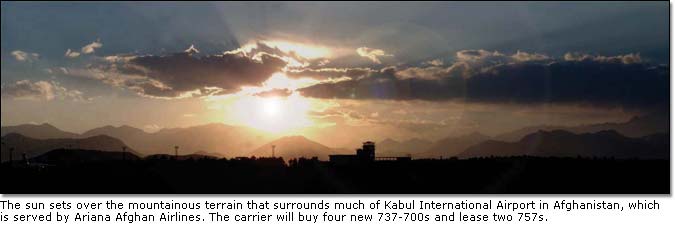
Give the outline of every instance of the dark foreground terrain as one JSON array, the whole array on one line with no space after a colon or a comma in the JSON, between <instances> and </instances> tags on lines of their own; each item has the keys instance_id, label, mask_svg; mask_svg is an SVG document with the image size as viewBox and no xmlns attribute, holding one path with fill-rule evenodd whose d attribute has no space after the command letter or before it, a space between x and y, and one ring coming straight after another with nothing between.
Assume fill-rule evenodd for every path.
<instances>
[{"instance_id":1,"label":"dark foreground terrain","mask_svg":"<svg viewBox=\"0 0 675 225\"><path fill-rule=\"evenodd\" d=\"M314 160L292 160L288 164L281 158L241 159L215 159L211 158L174 160L170 158L142 159L126 156L124 160L111 160L85 161L64 163L56 161L49 164L33 163L29 167L17 160L11 166L5 162L2 167L0 193L13 194L164 194L174 193L195 194L234 194L243 193L258 194L262 193L273 194L350 193L373 194L459 194L482 193L531 194L668 194L670 190L670 160L633 160L562 158L514 157L434 160L414 160L405 162L385 161L340 166Z\"/></svg>"}]
</instances>

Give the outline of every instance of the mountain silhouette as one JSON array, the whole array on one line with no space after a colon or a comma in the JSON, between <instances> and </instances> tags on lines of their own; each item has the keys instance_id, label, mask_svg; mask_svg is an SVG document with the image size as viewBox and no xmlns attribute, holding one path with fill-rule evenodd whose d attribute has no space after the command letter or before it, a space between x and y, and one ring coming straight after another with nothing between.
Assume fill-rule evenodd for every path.
<instances>
[{"instance_id":1,"label":"mountain silhouette","mask_svg":"<svg viewBox=\"0 0 675 225\"><path fill-rule=\"evenodd\" d=\"M136 149L140 149L143 153L148 155L155 154L173 154L174 146L179 146L181 150L189 152L210 152L224 156L231 157L240 155L254 148L259 143L263 143L272 139L269 136L257 130L251 128L235 126L231 126L219 123L214 123L205 125L183 128L179 128L163 129L155 133L148 133L142 130L128 126L115 127L109 126L93 129L84 133L83 136L94 135L106 135L121 139Z\"/></svg>"},{"instance_id":2,"label":"mountain silhouette","mask_svg":"<svg viewBox=\"0 0 675 225\"><path fill-rule=\"evenodd\" d=\"M399 142L389 138L376 143L377 149L377 154L380 156L402 156L416 153L429 147L434 143L427 140L416 138L409 139L402 142Z\"/></svg>"},{"instance_id":3,"label":"mountain silhouette","mask_svg":"<svg viewBox=\"0 0 675 225\"><path fill-rule=\"evenodd\" d=\"M517 142L512 142L496 141L490 140L470 147L458 156L462 158L497 156L518 156L523 155L549 157L547 156L570 157L574 157L578 156L587 157L605 157L628 158L655 159L664 159L669 158L669 141L664 134L656 135L652 135L640 138L632 138L626 137L615 131L611 130L607 130L591 133L576 134L568 131L561 130L545 131L541 130L527 135Z\"/></svg>"},{"instance_id":4,"label":"mountain silhouette","mask_svg":"<svg viewBox=\"0 0 675 225\"><path fill-rule=\"evenodd\" d=\"M139 160L140 157L132 153L127 152L123 154L122 152L115 152L92 150L70 149L56 149L30 159L31 163L32 162L55 165L68 164L84 163L100 161L127 160Z\"/></svg>"},{"instance_id":5,"label":"mountain silhouette","mask_svg":"<svg viewBox=\"0 0 675 225\"><path fill-rule=\"evenodd\" d=\"M154 133L149 133L137 128L129 126L105 126L89 130L81 134L66 132L48 124L36 125L27 124L15 126L2 127L2 136L14 133L36 139L81 139L104 135L118 139L145 155L160 154L173 154L174 146L179 146L181 150L189 152L208 152L222 156L232 157L241 155L250 151L260 144L273 140L270 135L252 128L226 125L221 123L213 123L204 125L182 128L163 129Z\"/></svg>"},{"instance_id":6,"label":"mountain silhouette","mask_svg":"<svg viewBox=\"0 0 675 225\"><path fill-rule=\"evenodd\" d=\"M214 152L198 151L192 154L195 155L199 155L208 156L216 158L221 158L225 157L221 154L216 152Z\"/></svg>"},{"instance_id":7,"label":"mountain silhouette","mask_svg":"<svg viewBox=\"0 0 675 225\"><path fill-rule=\"evenodd\" d=\"M47 123L44 123L39 125L29 124L25 124L21 125L13 126L2 127L0 132L1 134L0 136L4 136L11 133L15 133L23 135L29 137L37 139L44 139L67 138L77 138L79 135L75 133L67 132L59 129Z\"/></svg>"},{"instance_id":8,"label":"mountain silhouette","mask_svg":"<svg viewBox=\"0 0 675 225\"><path fill-rule=\"evenodd\" d=\"M288 137L283 137L263 145L251 152L250 156L263 157L272 157L272 146L275 146L274 155L277 157L282 157L286 160L289 160L293 158L299 158L304 157L306 158L317 157L322 160L328 160L328 155L337 153L338 150L330 148L321 144L308 139L302 136L286 136Z\"/></svg>"},{"instance_id":9,"label":"mountain silhouette","mask_svg":"<svg viewBox=\"0 0 675 225\"><path fill-rule=\"evenodd\" d=\"M260 144L273 140L273 135L251 128L239 126L232 126L220 123L213 123L204 125L181 128L163 129L157 132L151 133L129 126L104 126L87 131L80 135L61 130L49 124L33 125L28 124L15 126L2 127L3 136L13 133L36 139L81 139L104 135L118 139L142 155L166 154L173 155L174 146L179 146L179 155L195 153L217 157L226 157L249 156L252 152L267 156L271 155L271 149L260 150ZM518 142L527 135L541 131L567 130L575 134L593 133L605 130L615 130L623 136L637 138L654 134L665 133L669 131L669 118L657 113L633 118L623 123L604 123L570 127L556 126L533 126L523 128L496 136L494 140L510 143ZM410 154L416 158L424 158L451 157L463 152L470 146L486 141L490 137L477 133L468 135L446 138L433 142L421 139L412 139L401 141L386 139L377 143L377 155L382 156L400 156ZM350 143L355 141L347 138L354 135L350 132L363 132L364 139L368 139L375 132L357 128L348 132L339 132L338 128L328 128L329 130L316 129L313 137L323 141L334 140L338 142ZM354 153L352 148L330 150L332 152ZM300 146L304 151L310 153L310 149ZM356 143L345 146L358 146L360 140ZM94 149L107 146L90 146ZM326 153L318 154L322 159ZM304 155L308 157L313 155Z\"/></svg>"},{"instance_id":10,"label":"mountain silhouette","mask_svg":"<svg viewBox=\"0 0 675 225\"><path fill-rule=\"evenodd\" d=\"M150 134L140 129L129 126L124 125L119 127L110 126L106 126L92 129L85 132L80 136L89 137L101 135L105 135L113 137L124 140L130 144L131 144L132 140L137 142L137 139L142 139L147 138Z\"/></svg>"},{"instance_id":11,"label":"mountain silhouette","mask_svg":"<svg viewBox=\"0 0 675 225\"><path fill-rule=\"evenodd\" d=\"M18 160L25 153L28 158L35 157L56 149L68 149L95 150L109 152L121 152L123 146L127 146L125 143L112 137L102 135L81 139L66 138L54 139L37 139L24 136L20 134L11 133L6 135L1 138L3 143L5 143L2 147L2 160L7 161L9 157L9 149L14 147L13 159ZM136 155L140 154L133 149L128 147L126 151Z\"/></svg>"},{"instance_id":12,"label":"mountain silhouette","mask_svg":"<svg viewBox=\"0 0 675 225\"><path fill-rule=\"evenodd\" d=\"M217 159L221 157L210 156L212 155L196 154L189 154L187 155L178 155L177 159L180 160L192 160L211 159ZM175 159L176 157L175 155L165 154L157 154L153 155L150 155L145 157L144 159L153 160L164 160Z\"/></svg>"},{"instance_id":13,"label":"mountain silhouette","mask_svg":"<svg viewBox=\"0 0 675 225\"><path fill-rule=\"evenodd\" d=\"M419 157L425 158L426 157L431 158L435 158L440 156L445 157L452 157L456 156L467 148L471 146L482 142L490 139L490 137L477 132L469 134L455 137L449 137L436 141L433 145L429 147L424 151L417 154L413 154L414 156Z\"/></svg>"},{"instance_id":14,"label":"mountain silhouette","mask_svg":"<svg viewBox=\"0 0 675 225\"><path fill-rule=\"evenodd\" d=\"M515 142L527 135L542 130L546 131L559 130L566 130L577 134L598 132L605 130L613 130L625 136L634 138L641 137L657 133L665 133L670 131L669 122L670 120L668 115L654 114L648 114L650 115L632 117L629 121L621 123L604 123L575 126L550 126L546 125L525 127L509 132L501 134L495 137L495 140L510 142Z\"/></svg>"}]
</instances>

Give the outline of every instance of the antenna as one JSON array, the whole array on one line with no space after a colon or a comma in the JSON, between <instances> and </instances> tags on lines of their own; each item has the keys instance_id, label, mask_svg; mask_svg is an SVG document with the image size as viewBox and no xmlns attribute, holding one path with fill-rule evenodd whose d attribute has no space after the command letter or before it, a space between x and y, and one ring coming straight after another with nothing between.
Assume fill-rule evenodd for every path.
<instances>
[{"instance_id":1,"label":"antenna","mask_svg":"<svg viewBox=\"0 0 675 225\"><path fill-rule=\"evenodd\" d=\"M179 159L178 158L178 152L179 146L174 146L175 152L175 160Z\"/></svg>"},{"instance_id":2,"label":"antenna","mask_svg":"<svg viewBox=\"0 0 675 225\"><path fill-rule=\"evenodd\" d=\"M123 146L122 149L122 160L125 161L126 161L126 151L127 147L125 146Z\"/></svg>"},{"instance_id":3,"label":"antenna","mask_svg":"<svg viewBox=\"0 0 675 225\"><path fill-rule=\"evenodd\" d=\"M14 147L10 148L9 155L9 163L11 167L13 160L13 156L14 148L12 148Z\"/></svg>"},{"instance_id":4,"label":"antenna","mask_svg":"<svg viewBox=\"0 0 675 225\"><path fill-rule=\"evenodd\" d=\"M272 157L275 158L275 151L276 145L272 145L271 148L272 146Z\"/></svg>"},{"instance_id":5,"label":"antenna","mask_svg":"<svg viewBox=\"0 0 675 225\"><path fill-rule=\"evenodd\" d=\"M29 165L29 161L28 160L27 155L26 153L22 153L22 155L23 163L27 166Z\"/></svg>"}]
</instances>

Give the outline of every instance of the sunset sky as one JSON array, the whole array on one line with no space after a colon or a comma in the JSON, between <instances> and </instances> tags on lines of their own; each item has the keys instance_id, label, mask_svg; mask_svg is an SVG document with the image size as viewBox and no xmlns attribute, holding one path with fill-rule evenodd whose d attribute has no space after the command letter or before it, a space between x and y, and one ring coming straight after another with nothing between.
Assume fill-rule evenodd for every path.
<instances>
[{"instance_id":1,"label":"sunset sky","mask_svg":"<svg viewBox=\"0 0 675 225\"><path fill-rule=\"evenodd\" d=\"M530 125L570 125L625 121L634 116L665 111L669 106L669 8L667 2L623 3L440 3L284 3L14 3L2 2L1 54L2 108L2 126L32 123L49 123L66 131L79 132L106 125L130 125L152 133L161 129L217 123L251 127L282 136L300 134L334 147L345 146L367 138L372 140L422 138L431 140L477 131L492 135Z\"/></svg>"}]
</instances>

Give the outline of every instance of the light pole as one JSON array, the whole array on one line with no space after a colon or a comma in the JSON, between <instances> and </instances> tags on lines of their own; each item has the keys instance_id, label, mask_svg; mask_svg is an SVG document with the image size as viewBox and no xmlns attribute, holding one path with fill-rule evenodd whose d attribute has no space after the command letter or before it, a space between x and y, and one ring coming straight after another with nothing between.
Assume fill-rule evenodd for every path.
<instances>
[{"instance_id":1,"label":"light pole","mask_svg":"<svg viewBox=\"0 0 675 225\"><path fill-rule=\"evenodd\" d=\"M125 161L126 161L126 151L127 147L125 146L123 146L122 149L122 160Z\"/></svg>"},{"instance_id":2,"label":"light pole","mask_svg":"<svg viewBox=\"0 0 675 225\"><path fill-rule=\"evenodd\" d=\"M13 160L13 156L14 148L12 148L14 147L10 148L9 153L9 162L10 166L12 166Z\"/></svg>"},{"instance_id":3,"label":"light pole","mask_svg":"<svg viewBox=\"0 0 675 225\"><path fill-rule=\"evenodd\" d=\"M173 159L178 160L178 152L179 146L174 146L175 152L175 158Z\"/></svg>"},{"instance_id":4,"label":"light pole","mask_svg":"<svg viewBox=\"0 0 675 225\"><path fill-rule=\"evenodd\" d=\"M22 153L22 157L23 163L26 167L27 166L29 165L28 157L27 159L27 155L24 151L24 153Z\"/></svg>"},{"instance_id":5,"label":"light pole","mask_svg":"<svg viewBox=\"0 0 675 225\"><path fill-rule=\"evenodd\" d=\"M272 145L271 148L272 146L272 158L275 158L275 151L276 145Z\"/></svg>"}]
</instances>

